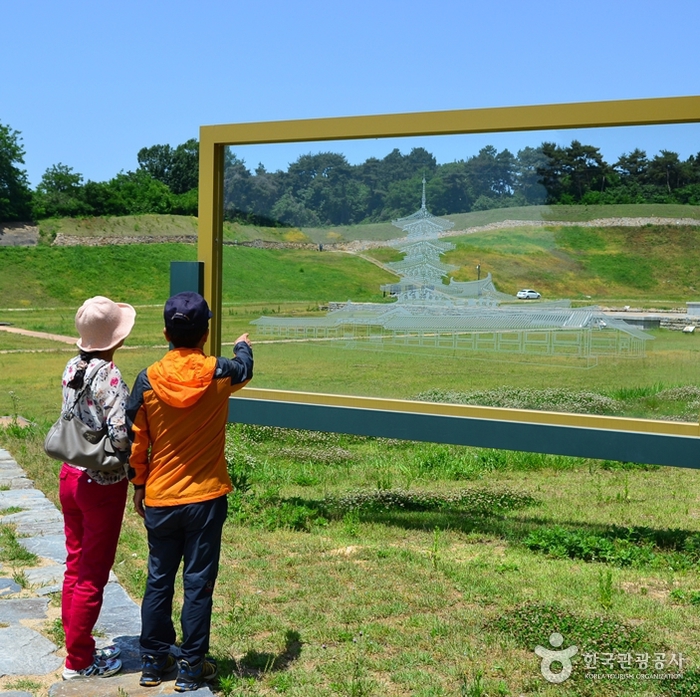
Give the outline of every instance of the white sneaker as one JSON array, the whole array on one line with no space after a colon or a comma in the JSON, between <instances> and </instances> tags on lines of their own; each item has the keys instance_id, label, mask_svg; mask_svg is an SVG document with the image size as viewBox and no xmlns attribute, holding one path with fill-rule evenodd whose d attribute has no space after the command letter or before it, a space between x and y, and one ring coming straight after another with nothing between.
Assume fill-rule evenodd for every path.
<instances>
[{"instance_id":1,"label":"white sneaker","mask_svg":"<svg viewBox=\"0 0 700 697\"><path fill-rule=\"evenodd\" d=\"M119 658L104 659L96 658L90 666L80 670L75 670L65 667L62 676L63 680L68 680L92 677L109 677L119 672L122 667L122 662Z\"/></svg>"}]
</instances>

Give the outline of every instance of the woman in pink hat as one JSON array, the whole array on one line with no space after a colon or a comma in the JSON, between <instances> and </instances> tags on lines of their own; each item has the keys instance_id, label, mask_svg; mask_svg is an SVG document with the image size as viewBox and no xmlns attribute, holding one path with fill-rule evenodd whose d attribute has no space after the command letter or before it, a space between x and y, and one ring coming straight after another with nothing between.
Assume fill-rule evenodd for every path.
<instances>
[{"instance_id":1,"label":"woman in pink hat","mask_svg":"<svg viewBox=\"0 0 700 697\"><path fill-rule=\"evenodd\" d=\"M111 646L96 650L92 632L102 606L103 594L115 556L126 501L129 445L125 415L125 406L129 391L113 361L114 352L122 345L133 327L136 313L131 305L114 302L106 297L96 296L85 301L76 313L75 324L81 339L76 343L80 353L69 361L63 374L63 411L72 411L78 419L92 429L100 430L105 426L115 449L124 453L124 465L112 472L87 469L65 462L60 473L59 495L64 518L67 555L62 595L62 621L65 632L67 656L63 676L64 680L94 676L107 677L118 672L122 665L118 647Z\"/></svg>"}]
</instances>

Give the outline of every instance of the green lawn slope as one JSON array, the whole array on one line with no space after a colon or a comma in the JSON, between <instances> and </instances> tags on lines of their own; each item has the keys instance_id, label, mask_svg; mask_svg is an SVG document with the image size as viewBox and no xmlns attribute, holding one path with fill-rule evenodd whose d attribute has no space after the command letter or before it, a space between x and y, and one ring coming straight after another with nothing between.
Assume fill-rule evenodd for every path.
<instances>
[{"instance_id":1,"label":"green lawn slope","mask_svg":"<svg viewBox=\"0 0 700 697\"><path fill-rule=\"evenodd\" d=\"M638 227L564 227L522 228L488 231L452 238L457 248L443 257L444 262L461 267L454 275L455 280L475 280L477 264L481 264L481 273L492 272L498 290L513 294L521 287L534 287L547 298L594 299L601 301L614 299L683 301L697 299L700 293L700 226L651 225Z\"/></svg>"},{"instance_id":2,"label":"green lawn slope","mask_svg":"<svg viewBox=\"0 0 700 697\"><path fill-rule=\"evenodd\" d=\"M481 230L449 239L458 246L441 259L460 268L451 275L458 281L475 280L477 263L483 276L490 272L498 289L512 295L521 287L535 287L546 299L565 298L589 302L680 303L697 298L700 292L700 226L673 224L626 227L595 227L551 225ZM196 259L196 246L191 244L162 243L92 247L0 247L0 308L75 306L91 295L101 294L138 304L161 303L169 290L169 262ZM261 249L239 245L224 247L224 303L326 303L332 300L374 301L383 299L379 287L397 277L369 260L345 253L300 248ZM688 218L697 210L687 206L609 206L606 211L626 208L628 213L648 218L664 209ZM402 258L395 249L379 248L364 252L382 264ZM559 207L556 212L596 216L602 207ZM141 216L144 227L150 220L152 232L162 229L155 224L178 216ZM305 237L299 230L278 231L278 239ZM534 212L534 208L487 211L492 217L521 211ZM115 219L125 234L131 224L124 219ZM471 222L486 224L486 218L471 217Z\"/></svg>"},{"instance_id":3,"label":"green lawn slope","mask_svg":"<svg viewBox=\"0 0 700 697\"><path fill-rule=\"evenodd\" d=\"M78 306L85 298L99 294L137 304L160 303L168 296L170 261L192 261L196 259L196 246L181 244L145 244L96 247L68 247L0 248L0 307L21 307ZM332 253L293 249L267 250L239 246L224 248L224 303L278 303L287 301L319 303L335 300L377 301L382 299L380 285L394 279L393 275L364 259L345 253Z\"/></svg>"}]
</instances>

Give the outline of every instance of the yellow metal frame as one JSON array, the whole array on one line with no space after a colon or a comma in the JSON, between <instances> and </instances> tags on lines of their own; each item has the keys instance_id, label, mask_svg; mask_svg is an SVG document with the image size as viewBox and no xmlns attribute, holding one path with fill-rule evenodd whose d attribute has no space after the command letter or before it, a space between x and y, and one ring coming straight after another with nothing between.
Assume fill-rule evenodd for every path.
<instances>
[{"instance_id":1,"label":"yellow metal frame","mask_svg":"<svg viewBox=\"0 0 700 697\"><path fill-rule=\"evenodd\" d=\"M204 126L200 127L199 220L198 259L204 263L204 293L213 311L207 352L219 354L221 346L224 151L225 146L378 138L465 134L625 126L662 125L700 122L700 96L540 105L285 121ZM630 419L615 419L567 414L427 404L420 407L410 401L371 399L374 408L398 411L459 414L484 417L563 425L579 424L599 428L680 435L700 436L700 425ZM245 389L241 396L330 405L364 405L369 398Z\"/></svg>"},{"instance_id":2,"label":"yellow metal frame","mask_svg":"<svg viewBox=\"0 0 700 697\"><path fill-rule=\"evenodd\" d=\"M525 410L467 405L436 403L417 401L278 390L246 387L235 394L246 398L302 404L315 404L420 414L425 414L528 423L551 424L583 428L613 430L664 435L700 436L700 424L693 423L582 414Z\"/></svg>"}]
</instances>

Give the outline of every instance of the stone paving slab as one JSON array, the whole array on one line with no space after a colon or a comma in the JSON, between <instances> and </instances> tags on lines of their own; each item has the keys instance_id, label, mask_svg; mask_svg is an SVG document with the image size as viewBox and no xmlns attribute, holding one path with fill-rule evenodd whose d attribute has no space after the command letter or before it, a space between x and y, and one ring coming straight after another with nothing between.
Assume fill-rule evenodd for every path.
<instances>
[{"instance_id":1,"label":"stone paving slab","mask_svg":"<svg viewBox=\"0 0 700 697\"><path fill-rule=\"evenodd\" d=\"M40 504L38 505L33 505L31 509L25 509L11 513L6 513L3 517L3 522L12 523L18 526L34 522L40 522L63 523L63 517L56 507L52 506L51 507Z\"/></svg>"},{"instance_id":2,"label":"stone paving slab","mask_svg":"<svg viewBox=\"0 0 700 697\"><path fill-rule=\"evenodd\" d=\"M56 509L53 503L41 492L35 489L15 489L11 490L0 491L0 510L17 507L25 510Z\"/></svg>"},{"instance_id":3,"label":"stone paving slab","mask_svg":"<svg viewBox=\"0 0 700 697\"><path fill-rule=\"evenodd\" d=\"M52 585L43 586L36 590L37 595L42 597L50 595L54 593L62 592L62 584L54 584Z\"/></svg>"},{"instance_id":4,"label":"stone paving slab","mask_svg":"<svg viewBox=\"0 0 700 697\"><path fill-rule=\"evenodd\" d=\"M66 559L65 538L62 533L43 536L39 536L26 538L20 538L18 541L25 549L39 556L53 561L59 564L64 564Z\"/></svg>"},{"instance_id":5,"label":"stone paving slab","mask_svg":"<svg viewBox=\"0 0 700 697\"><path fill-rule=\"evenodd\" d=\"M47 617L48 599L42 598L22 598L18 599L3 599L0 603L0 623L18 624L20 620L27 619L44 619Z\"/></svg>"},{"instance_id":6,"label":"stone paving slab","mask_svg":"<svg viewBox=\"0 0 700 697\"><path fill-rule=\"evenodd\" d=\"M49 697L119 697L125 693L130 697L148 697L167 694L176 694L173 688L175 679L166 681L155 687L141 687L138 682L140 677L140 673L122 673L109 678L92 678L80 680L66 681L52 685L49 691ZM204 687L186 694L198 697L214 697L214 694L209 687Z\"/></svg>"},{"instance_id":7,"label":"stone paving slab","mask_svg":"<svg viewBox=\"0 0 700 697\"><path fill-rule=\"evenodd\" d=\"M26 692L12 691L7 692L0 692L0 697L35 697L30 693Z\"/></svg>"},{"instance_id":8,"label":"stone paving slab","mask_svg":"<svg viewBox=\"0 0 700 697\"><path fill-rule=\"evenodd\" d=\"M109 642L118 646L121 650L120 658L123 664L122 673L126 674L131 673L140 673L141 669L141 651L139 641L139 634L127 636L117 636L111 637Z\"/></svg>"},{"instance_id":9,"label":"stone paving slab","mask_svg":"<svg viewBox=\"0 0 700 697\"><path fill-rule=\"evenodd\" d=\"M3 516L2 523L13 524L16 526L16 532L20 535L49 535L62 534L64 529L63 518L57 509L43 508L37 510L27 510Z\"/></svg>"},{"instance_id":10,"label":"stone paving slab","mask_svg":"<svg viewBox=\"0 0 700 697\"><path fill-rule=\"evenodd\" d=\"M6 489L9 488L28 488L25 484L33 485L32 481L22 474L17 472L16 468L0 468L0 486ZM10 482L16 482L19 486L12 487Z\"/></svg>"},{"instance_id":11,"label":"stone paving slab","mask_svg":"<svg viewBox=\"0 0 700 697\"><path fill-rule=\"evenodd\" d=\"M65 569L65 565L61 564L51 564L47 566L36 568L25 569L25 576L28 582L32 586L43 586L55 584L62 584Z\"/></svg>"},{"instance_id":12,"label":"stone paving slab","mask_svg":"<svg viewBox=\"0 0 700 697\"><path fill-rule=\"evenodd\" d=\"M24 472L14 460L0 460L0 477L8 477L12 476L19 477L25 477L26 479L26 474Z\"/></svg>"},{"instance_id":13,"label":"stone paving slab","mask_svg":"<svg viewBox=\"0 0 700 697\"><path fill-rule=\"evenodd\" d=\"M11 489L31 489L33 486L33 481L26 478L8 478L6 479L0 478L0 487L8 487Z\"/></svg>"},{"instance_id":14,"label":"stone paving slab","mask_svg":"<svg viewBox=\"0 0 700 697\"><path fill-rule=\"evenodd\" d=\"M96 624L97 629L109 637L124 636L139 636L141 631L140 610L139 606L131 599L122 586L117 583L109 582L105 588L103 605Z\"/></svg>"},{"instance_id":15,"label":"stone paving slab","mask_svg":"<svg viewBox=\"0 0 700 697\"><path fill-rule=\"evenodd\" d=\"M26 477L26 473L20 468L18 464L5 450L0 451L0 487L4 488L9 487L9 489L29 489L33 487L33 482Z\"/></svg>"},{"instance_id":16,"label":"stone paving slab","mask_svg":"<svg viewBox=\"0 0 700 697\"><path fill-rule=\"evenodd\" d=\"M20 586L11 579L7 578L0 578L0 596L17 593L22 590Z\"/></svg>"},{"instance_id":17,"label":"stone paving slab","mask_svg":"<svg viewBox=\"0 0 700 697\"><path fill-rule=\"evenodd\" d=\"M57 648L54 644L37 632L24 626L14 626L0 629L0 646L3 646L3 650L0 654L0 676L7 675L47 675L56 671L63 665L63 659L55 655ZM0 605L10 601L4 600Z\"/></svg>"}]
</instances>

